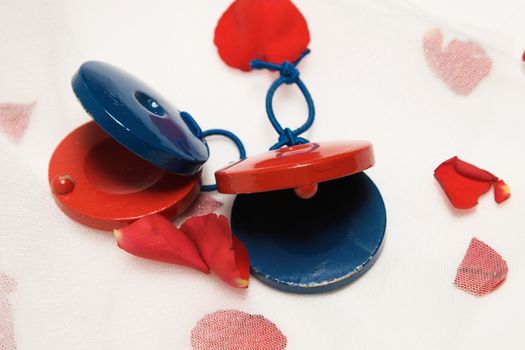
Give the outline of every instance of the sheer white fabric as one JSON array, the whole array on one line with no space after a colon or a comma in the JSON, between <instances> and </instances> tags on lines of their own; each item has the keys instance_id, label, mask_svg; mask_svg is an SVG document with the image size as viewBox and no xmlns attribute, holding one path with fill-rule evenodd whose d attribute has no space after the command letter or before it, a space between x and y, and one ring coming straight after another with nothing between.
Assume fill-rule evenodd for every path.
<instances>
[{"instance_id":1,"label":"sheer white fabric","mask_svg":"<svg viewBox=\"0 0 525 350\"><path fill-rule=\"evenodd\" d=\"M516 33L524 33L525 8L519 0L487 5L465 0L436 4L426 0L415 6L401 1L303 0L294 1L307 18L312 36L312 54L300 64L301 76L310 89L317 106L317 121L305 137L311 140L366 139L374 142L377 164L368 172L382 192L389 213L385 246L375 266L355 283L331 294L308 296L285 294L252 280L247 291L232 290L216 278L183 268L142 260L119 251L110 234L83 227L65 216L54 203L47 182L47 163L54 148L67 133L89 120L70 88L70 78L83 61L95 59L118 65L147 81L177 106L192 113L204 128L220 127L234 131L245 141L249 155L264 151L277 139L264 114L264 96L274 76L268 72L243 73L224 66L213 45L213 26L230 1L109 1L52 0L40 2L5 0L0 3L0 103L36 103L25 133L17 143L0 133L0 272L17 282L9 293L0 292L0 310L11 309L16 349L191 349L191 331L204 315L224 308L262 315L276 324L287 339L287 349L523 349L525 277L524 230L525 182L522 151L525 147L525 72L520 59L525 43ZM482 200L476 209L467 213L452 210L433 175L434 167L454 155L501 175L513 190L513 198L499 208L492 200ZM443 48L453 39L478 42L492 62L491 70L467 95L458 95L439 77L425 59L424 34L437 27L443 35ZM479 299L452 286L456 270L473 235L488 243L506 259L509 269L507 281L493 293ZM287 125L299 125L307 115L305 103L293 87L276 95L276 111ZM205 181L210 183L212 171L238 156L228 141L210 139L212 156L205 169ZM226 204L218 210L228 216L233 197L213 194ZM0 331L8 325L4 311L0 318Z\"/></svg>"}]
</instances>

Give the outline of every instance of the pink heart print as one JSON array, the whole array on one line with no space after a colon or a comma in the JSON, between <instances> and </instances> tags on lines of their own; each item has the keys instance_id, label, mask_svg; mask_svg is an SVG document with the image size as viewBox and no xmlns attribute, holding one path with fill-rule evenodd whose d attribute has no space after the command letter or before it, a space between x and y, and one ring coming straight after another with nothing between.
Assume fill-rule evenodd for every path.
<instances>
[{"instance_id":1,"label":"pink heart print","mask_svg":"<svg viewBox=\"0 0 525 350\"><path fill-rule=\"evenodd\" d=\"M214 212L224 204L221 202L216 200L212 197L201 192L194 201L181 215L177 217L177 221L184 222L189 218L193 216L200 216L209 214Z\"/></svg>"},{"instance_id":2,"label":"pink heart print","mask_svg":"<svg viewBox=\"0 0 525 350\"><path fill-rule=\"evenodd\" d=\"M506 279L508 272L508 267L506 261L492 248L485 243L473 237L461 264L457 271L454 283L457 287L467 292L477 296L481 296L491 292L495 289Z\"/></svg>"},{"instance_id":3,"label":"pink heart print","mask_svg":"<svg viewBox=\"0 0 525 350\"><path fill-rule=\"evenodd\" d=\"M15 342L13 326L13 317L11 305L8 299L8 294L14 290L16 283L12 278L1 272L0 273L0 350L16 350L16 346Z\"/></svg>"},{"instance_id":4,"label":"pink heart print","mask_svg":"<svg viewBox=\"0 0 525 350\"><path fill-rule=\"evenodd\" d=\"M7 102L9 103L0 103L0 128L12 141L17 142L21 139L28 125L31 114L36 102L25 104Z\"/></svg>"},{"instance_id":5,"label":"pink heart print","mask_svg":"<svg viewBox=\"0 0 525 350\"><path fill-rule=\"evenodd\" d=\"M237 310L220 310L208 314L198 321L191 333L191 342L193 350L243 350L247 349L254 350L284 350L287 345L287 339L275 324L261 315L253 315Z\"/></svg>"},{"instance_id":6,"label":"pink heart print","mask_svg":"<svg viewBox=\"0 0 525 350\"><path fill-rule=\"evenodd\" d=\"M450 42L444 49L443 46L443 37L440 29L433 29L425 33L423 40L424 54L426 60L430 67L449 87L456 94L465 96L470 94L479 83L488 76L492 67L492 61L487 55L484 49L478 43L471 41L462 41L455 39Z\"/></svg>"}]
</instances>

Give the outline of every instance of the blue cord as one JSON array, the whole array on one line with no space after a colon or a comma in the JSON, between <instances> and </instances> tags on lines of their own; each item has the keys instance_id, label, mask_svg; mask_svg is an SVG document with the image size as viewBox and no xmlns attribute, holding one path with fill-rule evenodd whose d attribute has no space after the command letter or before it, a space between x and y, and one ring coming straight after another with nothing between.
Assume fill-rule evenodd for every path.
<instances>
[{"instance_id":1,"label":"blue cord","mask_svg":"<svg viewBox=\"0 0 525 350\"><path fill-rule=\"evenodd\" d=\"M277 64L263 61L257 59L250 62L250 66L254 69L268 69L280 72L280 77L274 81L267 92L266 101L266 111L271 124L279 135L278 142L269 149L274 150L282 147L286 145L289 146L300 144L308 143L308 140L299 136L310 128L314 122L315 114L315 109L313 100L306 86L299 77L300 73L296 67L304 57L311 52L307 48L295 62L291 63L287 61L281 64ZM305 98L308 108L308 117L306 122L301 126L294 130L287 128L283 128L276 118L273 108L273 98L276 91L282 84L296 84Z\"/></svg>"},{"instance_id":2,"label":"blue cord","mask_svg":"<svg viewBox=\"0 0 525 350\"><path fill-rule=\"evenodd\" d=\"M197 138L202 139L202 130L198 124L192 116L188 112L182 111L181 110L180 115L181 117L185 123L190 129L190 130Z\"/></svg>"},{"instance_id":3,"label":"blue cord","mask_svg":"<svg viewBox=\"0 0 525 350\"><path fill-rule=\"evenodd\" d=\"M238 149L241 160L246 158L246 151L244 146L241 140L233 133L229 131L222 129L212 129L203 131L193 117L187 112L180 112L180 116L195 136L203 140L209 136L216 135L220 135L228 138L234 142ZM201 191L207 192L214 191L218 188L216 184L210 185L201 185Z\"/></svg>"}]
</instances>

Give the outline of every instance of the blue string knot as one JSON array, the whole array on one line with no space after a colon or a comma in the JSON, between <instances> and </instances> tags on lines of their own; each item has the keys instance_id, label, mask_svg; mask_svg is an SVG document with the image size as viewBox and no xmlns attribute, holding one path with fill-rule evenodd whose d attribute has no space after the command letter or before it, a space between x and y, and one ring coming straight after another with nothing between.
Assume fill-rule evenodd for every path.
<instances>
[{"instance_id":1,"label":"blue string knot","mask_svg":"<svg viewBox=\"0 0 525 350\"><path fill-rule=\"evenodd\" d=\"M287 144L293 145L298 144L298 137L293 132L290 128L285 128L283 134L279 135L279 143L284 142Z\"/></svg>"},{"instance_id":2,"label":"blue string knot","mask_svg":"<svg viewBox=\"0 0 525 350\"><path fill-rule=\"evenodd\" d=\"M281 67L280 72L281 77L285 78L284 82L289 85L295 83L299 77L300 72L299 71L293 64L288 62L289 61L285 61L282 65L282 69Z\"/></svg>"},{"instance_id":3,"label":"blue string knot","mask_svg":"<svg viewBox=\"0 0 525 350\"><path fill-rule=\"evenodd\" d=\"M310 53L310 49L306 49L297 60L292 63L286 61L281 64L272 63L259 60L254 60L249 63L253 69L267 69L280 72L279 78L274 81L267 92L266 101L266 111L271 124L279 135L278 142L269 149L272 150L277 149L286 145L291 146L298 144L308 143L308 140L299 136L310 128L314 121L315 115L315 109L313 100L306 86L299 76L300 72L296 67L303 58ZM294 130L287 128L283 128L277 120L273 108L273 98L276 91L282 84L296 84L304 96L308 106L308 117L306 122L301 126Z\"/></svg>"}]
</instances>

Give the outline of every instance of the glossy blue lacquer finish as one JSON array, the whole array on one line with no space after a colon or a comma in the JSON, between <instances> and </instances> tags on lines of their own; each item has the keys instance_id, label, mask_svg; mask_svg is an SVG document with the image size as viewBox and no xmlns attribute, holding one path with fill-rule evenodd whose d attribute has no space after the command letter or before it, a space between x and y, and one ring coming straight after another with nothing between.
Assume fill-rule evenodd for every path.
<instances>
[{"instance_id":1,"label":"glossy blue lacquer finish","mask_svg":"<svg viewBox=\"0 0 525 350\"><path fill-rule=\"evenodd\" d=\"M252 272L258 279L275 288L285 291L299 293L316 293L330 291L346 285L364 273L373 264L382 244L386 226L386 210L380 193L375 185L363 172L336 180L320 183L317 195L307 200L297 197L292 189L252 194L238 195L232 208L231 223L233 232L247 247L250 257Z\"/></svg>"},{"instance_id":2,"label":"glossy blue lacquer finish","mask_svg":"<svg viewBox=\"0 0 525 350\"><path fill-rule=\"evenodd\" d=\"M102 62L91 61L83 64L73 78L72 82L73 90L87 112L92 116L96 123L116 140L139 156L169 172L184 175L192 175L198 172L209 156L209 151L206 143L194 134L188 125L182 120L178 109L174 107L154 90L136 78L121 69Z\"/></svg>"}]
</instances>

